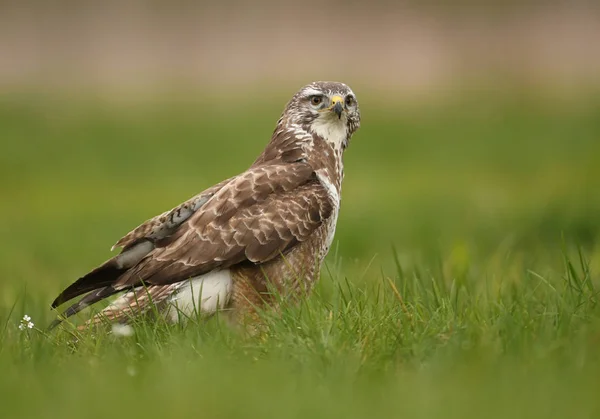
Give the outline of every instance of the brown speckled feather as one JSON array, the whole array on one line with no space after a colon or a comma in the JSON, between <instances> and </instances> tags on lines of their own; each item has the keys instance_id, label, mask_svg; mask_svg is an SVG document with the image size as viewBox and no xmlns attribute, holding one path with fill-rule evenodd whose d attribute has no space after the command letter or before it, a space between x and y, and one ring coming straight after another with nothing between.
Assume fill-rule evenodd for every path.
<instances>
[{"instance_id":1,"label":"brown speckled feather","mask_svg":"<svg viewBox=\"0 0 600 419\"><path fill-rule=\"evenodd\" d=\"M270 166L256 168L236 179L218 192L202 209L198 211L172 236L165 240L138 265L121 276L115 287L124 288L139 285L141 280L150 285L169 284L219 268L226 268L245 261L256 263L265 262L282 253L298 242L305 241L316 228L331 215L332 205L323 187L316 179L310 167L303 162L290 166Z\"/></svg>"},{"instance_id":2,"label":"brown speckled feather","mask_svg":"<svg viewBox=\"0 0 600 419\"><path fill-rule=\"evenodd\" d=\"M130 232L119 240L113 247L121 247L126 248L142 240L155 240L163 238L171 234L182 222L186 220L196 211L202 206L218 191L225 185L230 182L232 177L211 187L174 208L148 220Z\"/></svg>"}]
</instances>

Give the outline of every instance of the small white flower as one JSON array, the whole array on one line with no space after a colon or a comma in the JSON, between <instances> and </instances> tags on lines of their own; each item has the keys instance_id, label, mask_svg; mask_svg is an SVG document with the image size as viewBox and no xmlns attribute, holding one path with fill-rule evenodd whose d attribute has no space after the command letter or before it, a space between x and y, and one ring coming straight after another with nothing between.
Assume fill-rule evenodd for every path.
<instances>
[{"instance_id":1,"label":"small white flower","mask_svg":"<svg viewBox=\"0 0 600 419\"><path fill-rule=\"evenodd\" d=\"M31 320L31 317L25 314L20 322L19 327L18 325L19 330L32 329L33 329L35 325L34 324Z\"/></svg>"},{"instance_id":2,"label":"small white flower","mask_svg":"<svg viewBox=\"0 0 600 419\"><path fill-rule=\"evenodd\" d=\"M112 328L112 332L115 336L120 337L128 337L133 336L134 332L134 330L130 325L124 324L113 324Z\"/></svg>"}]
</instances>

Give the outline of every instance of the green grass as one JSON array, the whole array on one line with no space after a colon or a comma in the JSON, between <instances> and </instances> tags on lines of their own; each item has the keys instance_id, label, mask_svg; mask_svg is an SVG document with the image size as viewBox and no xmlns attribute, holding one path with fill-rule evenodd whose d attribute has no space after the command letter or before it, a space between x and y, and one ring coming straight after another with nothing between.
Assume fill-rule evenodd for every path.
<instances>
[{"instance_id":1,"label":"green grass","mask_svg":"<svg viewBox=\"0 0 600 419\"><path fill-rule=\"evenodd\" d=\"M0 233L3 239L0 256L0 416L10 418L35 417L101 417L133 415L141 417L348 417L538 418L600 417L598 386L600 382L600 312L598 305L600 246L600 100L550 104L528 96L512 99L475 95L460 100L383 106L379 97L362 99L363 125L346 154L346 176L336 242L315 293L298 307L284 307L282 314L264 313L266 332L257 338L242 335L218 318L181 327L148 322L135 323L135 336L119 338L102 331L77 333L69 328L47 336L43 330L53 316L47 305L63 286L108 257L110 246L132 227L217 181L247 167L267 140L286 96L274 94L260 103L187 102L170 100L134 105L13 96L0 103ZM28 332L17 329L23 314L30 315L37 326Z\"/></svg>"}]
</instances>

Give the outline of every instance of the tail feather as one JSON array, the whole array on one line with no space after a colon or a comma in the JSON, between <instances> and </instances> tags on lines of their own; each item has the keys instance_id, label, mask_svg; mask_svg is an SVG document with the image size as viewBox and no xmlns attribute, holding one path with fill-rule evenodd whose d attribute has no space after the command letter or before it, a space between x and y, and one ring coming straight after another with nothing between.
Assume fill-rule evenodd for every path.
<instances>
[{"instance_id":1,"label":"tail feather","mask_svg":"<svg viewBox=\"0 0 600 419\"><path fill-rule=\"evenodd\" d=\"M118 277L124 273L128 268L119 267L115 259L114 258L80 278L60 293L52 303L52 308L55 308L76 297L91 291L106 287L108 287L116 281Z\"/></svg>"},{"instance_id":2,"label":"tail feather","mask_svg":"<svg viewBox=\"0 0 600 419\"><path fill-rule=\"evenodd\" d=\"M121 253L110 259L103 264L84 276L80 278L61 292L51 304L52 308L56 308L69 300L87 293L89 293L65 310L60 317L49 326L49 329L53 329L65 319L77 313L86 307L123 290L122 288L117 289L113 286L125 272L137 264L154 249L154 244L148 240L143 240L125 247Z\"/></svg>"},{"instance_id":3,"label":"tail feather","mask_svg":"<svg viewBox=\"0 0 600 419\"><path fill-rule=\"evenodd\" d=\"M52 330L67 318L76 314L87 307L103 299L120 292L119 290L115 290L112 286L107 286L95 290L91 292L69 307L56 319L48 326L48 331Z\"/></svg>"},{"instance_id":4,"label":"tail feather","mask_svg":"<svg viewBox=\"0 0 600 419\"><path fill-rule=\"evenodd\" d=\"M110 259L103 264L86 275L80 278L64 290L52 303L52 308L55 308L64 303L78 296L94 290L112 285L124 273L139 262L154 249L154 244L149 241L141 241L127 247L118 255Z\"/></svg>"}]
</instances>

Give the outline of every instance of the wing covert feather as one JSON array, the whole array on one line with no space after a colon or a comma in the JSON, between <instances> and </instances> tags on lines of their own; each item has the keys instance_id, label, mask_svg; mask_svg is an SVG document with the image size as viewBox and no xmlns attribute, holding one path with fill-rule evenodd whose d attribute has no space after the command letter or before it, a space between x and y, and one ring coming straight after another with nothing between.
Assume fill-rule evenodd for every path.
<instances>
[{"instance_id":1,"label":"wing covert feather","mask_svg":"<svg viewBox=\"0 0 600 419\"><path fill-rule=\"evenodd\" d=\"M153 241L161 239L173 233L175 229L189 218L194 212L207 203L209 199L225 185L230 182L233 178L229 178L209 188L172 209L154 217L146 221L120 239L112 248L121 247L126 248L131 246L142 240L148 240Z\"/></svg>"},{"instance_id":2,"label":"wing covert feather","mask_svg":"<svg viewBox=\"0 0 600 419\"><path fill-rule=\"evenodd\" d=\"M305 241L333 212L333 203L326 190L314 175L312 169L306 163L298 163L297 167L283 166L269 166L250 171L232 181L213 196L211 200L184 222L176 232L162 242L157 242L157 248L136 266L122 276L115 286L125 288L133 286L141 281L154 285L172 283L219 268L226 268L241 262L263 263L283 253L296 244Z\"/></svg>"}]
</instances>

